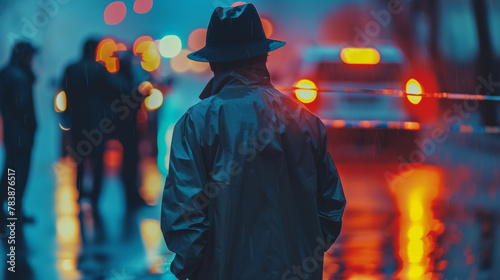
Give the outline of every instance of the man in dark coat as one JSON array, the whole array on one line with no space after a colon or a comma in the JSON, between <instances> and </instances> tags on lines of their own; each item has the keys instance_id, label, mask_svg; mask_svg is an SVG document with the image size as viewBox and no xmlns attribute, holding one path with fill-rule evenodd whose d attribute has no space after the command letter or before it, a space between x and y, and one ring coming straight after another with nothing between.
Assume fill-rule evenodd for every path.
<instances>
[{"instance_id":1,"label":"man in dark coat","mask_svg":"<svg viewBox=\"0 0 500 280\"><path fill-rule=\"evenodd\" d=\"M6 154L5 164L2 177L2 210L7 200L8 177L13 175L8 175L8 169L14 170L15 174L15 212L18 216L24 209L22 205L23 196L28 177L31 158L31 154L34 141L37 124L34 107L33 96L33 86L35 79L31 66L33 56L36 51L34 47L29 43L25 42L15 44L12 54L10 62L6 68L0 72L0 97L1 111L3 122L3 131Z\"/></svg>"},{"instance_id":2,"label":"man in dark coat","mask_svg":"<svg viewBox=\"0 0 500 280\"><path fill-rule=\"evenodd\" d=\"M2 170L0 202L1 207L2 243L5 251L10 252L11 246L15 247L16 262L15 273L5 269L4 279L32 279L32 272L27 259L27 250L24 235L25 224L34 222L33 217L27 217L24 212L23 200L30 169L31 156L37 125L33 99L33 85L35 81L35 76L31 68L33 56L37 50L28 42L19 42L14 47L10 62L0 73L0 107L3 123L4 144L6 153L4 169ZM6 239L11 234L9 230L15 230L15 239ZM6 226L15 223L15 229ZM6 217L18 219L8 221Z\"/></svg>"},{"instance_id":3,"label":"man in dark coat","mask_svg":"<svg viewBox=\"0 0 500 280\"><path fill-rule=\"evenodd\" d=\"M323 256L340 234L341 220L346 202L337 170L328 151L327 134L323 122L296 100L279 92L272 86L266 65L267 53L284 45L284 42L266 39L257 11L252 3L232 8L216 8L208 27L206 47L187 56L193 60L210 62L214 76L200 96L202 100L187 111L176 124L172 140L169 170L163 195L161 225L167 247L176 254L170 269L178 279L228 280L245 279L258 280L295 279L322 280Z\"/></svg>"},{"instance_id":4,"label":"man in dark coat","mask_svg":"<svg viewBox=\"0 0 500 280\"><path fill-rule=\"evenodd\" d=\"M77 62L67 67L62 78L62 88L66 92L68 109L64 112L71 115L71 129L72 147L66 147L66 150L72 150L71 155L74 157L77 164L77 188L81 193L84 173L84 161L89 159L92 170L93 178L92 191L90 195L90 201L96 207L101 189L103 177L103 156L105 148L105 143L112 131L108 131L114 127L112 123L114 117L109 104L109 101L118 89L111 74L106 69L103 65L96 61L96 50L100 41L94 39L90 39L85 42L83 49L82 58ZM82 193L79 194L81 199Z\"/></svg>"},{"instance_id":5,"label":"man in dark coat","mask_svg":"<svg viewBox=\"0 0 500 280\"><path fill-rule=\"evenodd\" d=\"M144 98L142 94L137 91L140 83L134 75L133 68L133 62L134 56L131 51L125 51L120 54L119 60L120 68L116 75L120 89L118 92L121 96L115 96L110 103L110 108L113 108L113 101L122 99L125 95L128 100L137 100L125 111L115 112L116 134L123 147L123 165L121 174L124 186L125 197L127 204L127 210L133 210L146 204L139 193L139 174L138 170L139 158L139 131L137 131L137 115L141 105L140 100Z\"/></svg>"}]
</instances>

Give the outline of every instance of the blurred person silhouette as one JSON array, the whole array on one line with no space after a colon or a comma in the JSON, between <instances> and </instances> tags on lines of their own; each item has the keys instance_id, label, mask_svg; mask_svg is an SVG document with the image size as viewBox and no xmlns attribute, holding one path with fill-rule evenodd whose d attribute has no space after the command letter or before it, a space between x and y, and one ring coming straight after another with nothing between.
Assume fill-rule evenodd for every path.
<instances>
[{"instance_id":1,"label":"blurred person silhouette","mask_svg":"<svg viewBox=\"0 0 500 280\"><path fill-rule=\"evenodd\" d=\"M116 133L118 140L122 143L123 149L123 164L121 173L125 191L125 195L127 206L127 210L133 210L146 204L139 193L139 169L138 171L139 155L138 147L139 141L139 134L137 128L137 115L141 107L141 103L144 97L138 90L140 82L135 76L133 70L133 62L134 56L132 51L124 51L119 53L119 70L117 73L118 82L120 90L118 92L120 95L111 100L110 107L114 109L115 116L114 117L117 128ZM120 107L112 105L116 100L130 100L130 104L124 104Z\"/></svg>"},{"instance_id":2,"label":"blurred person silhouette","mask_svg":"<svg viewBox=\"0 0 500 280\"><path fill-rule=\"evenodd\" d=\"M76 186L79 192L79 203L84 196L90 200L95 225L95 233L94 238L98 243L105 240L101 219L97 209L103 178L103 157L106 143L114 129L112 112L108 102L118 89L113 76L103 65L96 61L96 51L99 43L98 39L89 39L84 43L81 60L68 66L65 70L62 80L62 87L67 97L67 108L65 113L70 115L71 123L70 131L72 143L72 147L67 147L77 164ZM86 165L90 167L93 178L90 193L85 192L84 181ZM86 242L84 231L85 226L83 217L81 217L83 242ZM79 213L83 215L83 211Z\"/></svg>"},{"instance_id":3,"label":"blurred person silhouette","mask_svg":"<svg viewBox=\"0 0 500 280\"><path fill-rule=\"evenodd\" d=\"M207 32L206 47L187 56L192 60L208 62L215 75L199 96L201 101L189 109L175 125L172 139L169 168L163 195L161 214L161 227L167 247L176 254L171 265L171 272L179 279L304 279L321 280L324 254L339 236L346 202L337 169L329 153L326 129L322 121L297 100L281 93L272 86L266 65L268 53L284 45L284 42L267 39L258 14L252 3L230 8L217 7L212 15Z\"/></svg>"},{"instance_id":4,"label":"blurred person silhouette","mask_svg":"<svg viewBox=\"0 0 500 280\"><path fill-rule=\"evenodd\" d=\"M37 50L28 42L19 42L14 46L9 64L0 73L0 109L3 121L3 127L4 143L6 152L5 163L2 176L1 206L2 231L8 231L7 222L7 217L17 217L15 233L15 240L17 267L18 274L6 271L6 279L25 279L15 277L24 277L29 280L31 276L31 270L26 259L26 247L24 235L24 224L34 222L34 218L25 216L23 202L24 194L26 187L30 168L31 156L37 125L33 99L33 85L35 81L35 76L32 70L32 59ZM7 241L2 233L2 244L9 248L12 244ZM13 208L14 216L8 210L8 205ZM14 196L7 196L10 191L16 192ZM8 202L16 202L10 206ZM16 182L12 186L9 182ZM10 199L15 196L15 200Z\"/></svg>"},{"instance_id":5,"label":"blurred person silhouette","mask_svg":"<svg viewBox=\"0 0 500 280\"><path fill-rule=\"evenodd\" d=\"M498 61L491 59L495 56L491 34L491 25L489 17L487 1L483 0L475 0L472 5L475 16L476 29L478 36L478 42L480 51L477 58L476 73L481 82L476 89L476 94L497 96L500 95L498 88L498 82L500 78L500 69L498 69ZM498 114L499 102L487 101L480 102L480 109L482 124L486 126L500 126L500 120Z\"/></svg>"}]
</instances>

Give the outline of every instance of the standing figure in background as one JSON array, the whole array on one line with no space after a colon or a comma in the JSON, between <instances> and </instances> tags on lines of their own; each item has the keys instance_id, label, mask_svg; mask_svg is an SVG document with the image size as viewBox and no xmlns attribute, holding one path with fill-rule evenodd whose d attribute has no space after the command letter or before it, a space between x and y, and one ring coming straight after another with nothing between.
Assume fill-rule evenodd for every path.
<instances>
[{"instance_id":1,"label":"standing figure in background","mask_svg":"<svg viewBox=\"0 0 500 280\"><path fill-rule=\"evenodd\" d=\"M106 142L116 128L113 123L113 115L108 101L117 89L114 82L114 77L95 59L99 40L89 39L84 43L82 58L77 62L67 67L62 78L62 87L67 97L67 109L65 113L70 114L72 147L66 147L77 163L76 185L79 192L79 202L86 196L93 208L91 213L94 223L93 240L97 243L105 243L105 233L101 217L97 208L103 180L103 158ZM90 166L93 178L91 192L87 194L84 184L85 166ZM88 242L85 229L89 227L85 223L83 207L79 214L82 231L82 240L85 246ZM80 261L86 256L84 251L81 252Z\"/></svg>"},{"instance_id":2,"label":"standing figure in background","mask_svg":"<svg viewBox=\"0 0 500 280\"><path fill-rule=\"evenodd\" d=\"M8 230L6 224L7 205L11 206L14 216L9 213L9 217L16 217L16 233L15 237L16 257L20 260L17 264L17 268L20 274L6 272L6 279L12 279L9 277L25 277L30 280L31 271L26 260L26 248L23 230L26 223L34 223L34 218L25 216L23 202L23 197L28 178L32 151L37 125L33 99L33 85L35 81L35 76L31 68L33 56L37 51L29 42L19 42L14 47L10 62L0 73L0 106L3 122L3 131L6 154L1 184L1 208L2 230ZM9 246L6 241L2 234L2 244ZM12 190L14 195L9 195Z\"/></svg>"},{"instance_id":3,"label":"standing figure in background","mask_svg":"<svg viewBox=\"0 0 500 280\"><path fill-rule=\"evenodd\" d=\"M34 218L28 218L23 214L22 200L28 177L31 158L31 154L34 141L37 124L34 107L33 96L33 85L35 81L35 76L31 68L32 60L36 50L30 43L24 42L20 42L14 47L9 65L0 73L0 80L1 110L3 121L4 132L3 132L6 151L6 158L2 178L2 210L6 209L8 182L8 175L7 168L14 170L15 174L16 204L15 213L25 220L25 222L32 222ZM6 214L3 210L1 214Z\"/></svg>"},{"instance_id":4,"label":"standing figure in background","mask_svg":"<svg viewBox=\"0 0 500 280\"><path fill-rule=\"evenodd\" d=\"M66 112L71 116L72 155L77 163L77 180L76 184L80 194L79 201L84 194L82 186L85 171L84 166L86 160L90 162L93 178L93 183L91 192L89 196L90 202L95 208L97 205L102 185L103 175L103 156L105 148L105 143L113 129L113 115L110 107L107 101L117 89L114 85L112 75L107 71L105 67L95 60L99 40L90 39L85 42L81 60L67 67L62 80L62 88L66 92L67 100L67 108Z\"/></svg>"},{"instance_id":5,"label":"standing figure in background","mask_svg":"<svg viewBox=\"0 0 500 280\"><path fill-rule=\"evenodd\" d=\"M138 171L139 153L138 149L139 141L139 137L137 129L137 116L138 112L141 108L141 102L137 101L138 97L144 98L138 91L139 83L133 73L133 53L129 51L121 52L119 60L120 68L117 74L118 81L120 89L118 93L121 95L112 99L109 107L114 108L113 103L117 104L114 100L128 100L135 101L128 104L128 108L122 107L117 110L113 110L115 114L114 118L117 129L117 137L123 147L123 155L122 178L125 190L124 191L128 210L133 210L145 204L139 193L139 180Z\"/></svg>"}]
</instances>

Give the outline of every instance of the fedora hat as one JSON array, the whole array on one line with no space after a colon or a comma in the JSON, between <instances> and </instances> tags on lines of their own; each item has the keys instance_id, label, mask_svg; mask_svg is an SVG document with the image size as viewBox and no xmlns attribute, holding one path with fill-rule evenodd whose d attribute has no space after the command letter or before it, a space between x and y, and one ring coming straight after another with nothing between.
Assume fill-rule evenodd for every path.
<instances>
[{"instance_id":1,"label":"fedora hat","mask_svg":"<svg viewBox=\"0 0 500 280\"><path fill-rule=\"evenodd\" d=\"M245 59L267 53L283 46L286 42L268 39L265 34L260 17L254 5L251 3L229 8L223 7L217 7L213 13L207 30L206 43L205 47L188 55L188 59L205 62L224 62Z\"/></svg>"}]
</instances>

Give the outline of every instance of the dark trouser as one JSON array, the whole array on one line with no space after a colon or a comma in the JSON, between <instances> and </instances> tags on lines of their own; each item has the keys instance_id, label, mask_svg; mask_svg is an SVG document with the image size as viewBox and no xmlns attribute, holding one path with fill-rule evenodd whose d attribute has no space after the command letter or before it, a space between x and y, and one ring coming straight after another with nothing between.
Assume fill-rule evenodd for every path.
<instances>
[{"instance_id":1,"label":"dark trouser","mask_svg":"<svg viewBox=\"0 0 500 280\"><path fill-rule=\"evenodd\" d=\"M25 248L25 244L22 215L25 210L23 204L24 193L26 188L30 166L32 146L33 147L34 133L30 131L13 130L6 125L5 130L6 134L4 138L6 151L5 164L2 171L0 199L2 207L0 218L2 227L2 234L10 235L10 229L6 226L12 221L8 221L7 218L17 218L17 220L12 220L15 224L15 246L21 255ZM9 191L14 191L15 200L9 198ZM13 208L8 211L8 205ZM10 215L11 212L16 215ZM7 247L7 242L4 243Z\"/></svg>"},{"instance_id":2,"label":"dark trouser","mask_svg":"<svg viewBox=\"0 0 500 280\"><path fill-rule=\"evenodd\" d=\"M16 217L21 218L21 212L25 210L22 205L22 201L27 182L30 165L31 155L31 149L28 151L10 151L7 147L4 169L2 173L2 192L0 196L3 206L8 199L8 191L10 191L9 186L15 190L15 206L12 206L15 210ZM15 180L11 180L11 182L15 182L14 186L9 185L8 177L15 177ZM15 174L14 176L9 176L9 169L15 171L10 175Z\"/></svg>"},{"instance_id":3,"label":"dark trouser","mask_svg":"<svg viewBox=\"0 0 500 280\"><path fill-rule=\"evenodd\" d=\"M139 159L138 146L138 136L135 128L135 124L131 122L131 123L124 122L118 126L118 137L123 146L123 157L122 178L125 190L125 195L128 208L129 207L133 207L142 201L138 191L138 163Z\"/></svg>"},{"instance_id":4,"label":"dark trouser","mask_svg":"<svg viewBox=\"0 0 500 280\"><path fill-rule=\"evenodd\" d=\"M82 196L88 196L93 206L96 207L101 192L103 177L103 157L105 149L105 139L96 145L93 144L85 138L81 132L84 130L79 128L74 130L72 136L73 146L73 150L78 153L78 158L75 159L77 163L76 186L79 193L79 202ZM85 173L85 166L87 161L90 166L91 172L92 172L93 180L92 188L89 195L84 192L83 181ZM84 141L89 144L85 147L91 147L91 150L82 150L80 144Z\"/></svg>"}]
</instances>

